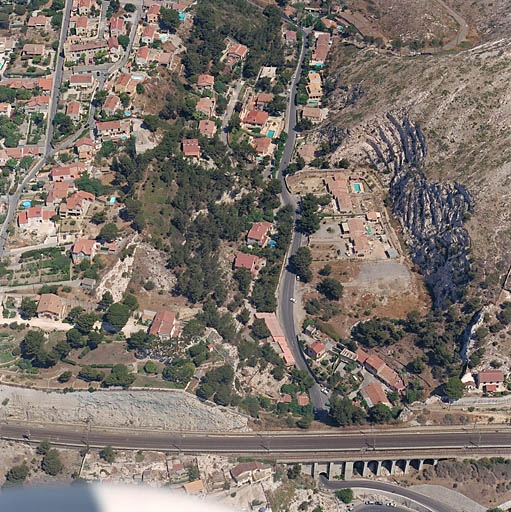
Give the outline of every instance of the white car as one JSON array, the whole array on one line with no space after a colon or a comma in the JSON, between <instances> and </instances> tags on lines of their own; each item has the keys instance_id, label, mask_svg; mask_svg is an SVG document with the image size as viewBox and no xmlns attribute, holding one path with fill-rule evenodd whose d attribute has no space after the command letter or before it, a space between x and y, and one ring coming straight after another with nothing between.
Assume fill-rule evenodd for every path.
<instances>
[{"instance_id":1,"label":"white car","mask_svg":"<svg viewBox=\"0 0 511 512\"><path fill-rule=\"evenodd\" d=\"M290 301L293 303L296 303L296 299L294 297L290 297Z\"/></svg>"}]
</instances>

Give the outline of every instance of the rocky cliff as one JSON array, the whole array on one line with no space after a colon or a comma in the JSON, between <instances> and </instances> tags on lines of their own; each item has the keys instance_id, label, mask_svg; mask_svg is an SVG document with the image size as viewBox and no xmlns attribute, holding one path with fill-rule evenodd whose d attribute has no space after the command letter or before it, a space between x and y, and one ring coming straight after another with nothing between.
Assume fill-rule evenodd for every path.
<instances>
[{"instance_id":1,"label":"rocky cliff","mask_svg":"<svg viewBox=\"0 0 511 512\"><path fill-rule=\"evenodd\" d=\"M420 269L430 290L435 307L443 307L447 300L455 302L462 298L465 286L469 279L470 264L468 256L470 238L463 224L472 208L472 201L468 192L459 183L436 183L427 180L424 172L427 144L419 125L410 122L406 115L400 122L389 112L384 122L374 131L374 136L367 140L369 148L367 155L372 166L380 170L387 178L393 213L401 225L405 242L415 263Z\"/></svg>"}]
</instances>

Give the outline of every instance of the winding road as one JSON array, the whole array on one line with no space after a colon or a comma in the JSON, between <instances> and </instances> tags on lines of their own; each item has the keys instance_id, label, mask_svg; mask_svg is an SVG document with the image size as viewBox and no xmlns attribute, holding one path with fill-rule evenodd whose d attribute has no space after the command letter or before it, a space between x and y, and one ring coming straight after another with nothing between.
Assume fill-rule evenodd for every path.
<instances>
[{"instance_id":1,"label":"winding road","mask_svg":"<svg viewBox=\"0 0 511 512\"><path fill-rule=\"evenodd\" d=\"M435 512L454 512L455 509L436 500L403 487L382 482L366 480L329 481L321 475L320 480L320 485L325 488L332 490L337 490L351 488L374 490L375 492L382 491L416 502ZM354 510L359 510L363 509L367 512L373 512L376 507L358 507ZM398 509L390 508L387 510L400 510ZM386 507L378 507L381 509Z\"/></svg>"},{"instance_id":2,"label":"winding road","mask_svg":"<svg viewBox=\"0 0 511 512\"><path fill-rule=\"evenodd\" d=\"M453 49L466 39L468 32L468 25L464 18L463 18L442 0L435 0L449 15L455 19L459 26L458 32L455 38L442 47L445 50L449 50Z\"/></svg>"}]
</instances>

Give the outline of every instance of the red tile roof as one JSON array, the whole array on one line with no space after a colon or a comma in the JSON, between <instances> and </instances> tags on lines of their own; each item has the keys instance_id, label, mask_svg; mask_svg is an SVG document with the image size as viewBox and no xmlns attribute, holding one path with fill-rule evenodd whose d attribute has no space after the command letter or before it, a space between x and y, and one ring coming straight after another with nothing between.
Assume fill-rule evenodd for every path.
<instances>
[{"instance_id":1,"label":"red tile roof","mask_svg":"<svg viewBox=\"0 0 511 512\"><path fill-rule=\"evenodd\" d=\"M149 333L156 336L169 336L173 330L175 325L175 318L174 314L170 311L160 311L156 313L150 328Z\"/></svg>"},{"instance_id":2,"label":"red tile roof","mask_svg":"<svg viewBox=\"0 0 511 512\"><path fill-rule=\"evenodd\" d=\"M309 349L317 355L320 355L325 350L325 346L324 343L318 340L318 341L313 342L309 347Z\"/></svg>"},{"instance_id":3,"label":"red tile roof","mask_svg":"<svg viewBox=\"0 0 511 512\"><path fill-rule=\"evenodd\" d=\"M83 239L81 240L77 240L74 244L72 248L72 254L78 254L82 253L88 256L92 255L93 251L96 241L92 240Z\"/></svg>"},{"instance_id":4,"label":"red tile roof","mask_svg":"<svg viewBox=\"0 0 511 512\"><path fill-rule=\"evenodd\" d=\"M381 370L385 365L385 363L380 357L375 354L370 354L365 361L366 366L367 366L373 369L377 372Z\"/></svg>"},{"instance_id":5,"label":"red tile roof","mask_svg":"<svg viewBox=\"0 0 511 512\"><path fill-rule=\"evenodd\" d=\"M388 404L389 402L385 393L381 385L377 382L372 382L363 388L363 392L368 396L373 406L380 403Z\"/></svg>"},{"instance_id":6,"label":"red tile roof","mask_svg":"<svg viewBox=\"0 0 511 512\"><path fill-rule=\"evenodd\" d=\"M259 260L257 256L245 253L238 252L234 263L234 268L243 268L247 269L251 271L253 270L254 265L256 265Z\"/></svg>"},{"instance_id":7,"label":"red tile roof","mask_svg":"<svg viewBox=\"0 0 511 512\"><path fill-rule=\"evenodd\" d=\"M203 87L209 86L213 86L215 81L214 77L212 75L208 74L200 74L198 77L197 81L197 85Z\"/></svg>"},{"instance_id":8,"label":"red tile roof","mask_svg":"<svg viewBox=\"0 0 511 512\"><path fill-rule=\"evenodd\" d=\"M270 222L265 221L261 222L257 222L253 224L250 230L247 235L247 238L253 240L260 242L264 241L265 238L269 230L271 229L272 225Z\"/></svg>"},{"instance_id":9,"label":"red tile roof","mask_svg":"<svg viewBox=\"0 0 511 512\"><path fill-rule=\"evenodd\" d=\"M243 121L244 123L254 125L263 126L266 122L269 116L268 112L262 111L252 111L248 112Z\"/></svg>"},{"instance_id":10,"label":"red tile roof","mask_svg":"<svg viewBox=\"0 0 511 512\"><path fill-rule=\"evenodd\" d=\"M502 370L486 370L478 373L477 377L479 384L491 382L491 383L496 382L504 382L505 378Z\"/></svg>"}]
</instances>

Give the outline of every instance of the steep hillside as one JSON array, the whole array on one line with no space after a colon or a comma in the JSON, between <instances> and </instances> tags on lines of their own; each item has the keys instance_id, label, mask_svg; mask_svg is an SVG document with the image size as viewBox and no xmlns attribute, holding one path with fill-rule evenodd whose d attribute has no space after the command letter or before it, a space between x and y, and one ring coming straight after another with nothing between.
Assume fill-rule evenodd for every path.
<instances>
[{"instance_id":1,"label":"steep hillside","mask_svg":"<svg viewBox=\"0 0 511 512\"><path fill-rule=\"evenodd\" d=\"M493 43L486 43L473 49L441 56L398 57L385 54L372 49L359 50L351 46L338 45L330 66L330 78L337 85L328 100L330 111L329 118L319 129L320 138L344 140L331 157L332 163L345 156L356 162L369 164L368 155L378 159L369 140L379 139L380 146L382 141L380 128L388 126L388 113L401 120L406 115L411 122L419 125L427 143L428 150L421 167L429 180L461 185L466 188L473 202L473 213L465 213L464 219L470 238L473 277L478 291L495 297L503 277L511 264L509 249L511 242L509 203L511 192L511 151L510 147L511 97L509 86L511 75L511 41L504 40ZM382 177L390 171L381 168Z\"/></svg>"}]
</instances>

